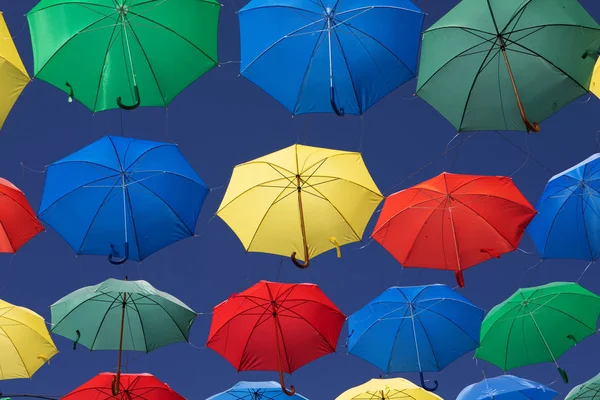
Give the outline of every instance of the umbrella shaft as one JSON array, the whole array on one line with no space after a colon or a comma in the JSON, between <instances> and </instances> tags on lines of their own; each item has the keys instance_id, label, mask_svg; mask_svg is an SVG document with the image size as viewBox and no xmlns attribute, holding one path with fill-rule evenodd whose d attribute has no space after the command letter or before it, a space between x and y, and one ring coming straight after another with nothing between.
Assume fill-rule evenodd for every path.
<instances>
[{"instance_id":1,"label":"umbrella shaft","mask_svg":"<svg viewBox=\"0 0 600 400\"><path fill-rule=\"evenodd\" d=\"M120 338L118 358L118 364L116 378L115 387L118 392L120 378L122 358L123 335L124 329L124 323L126 307L127 298L127 294L123 292L122 312L120 332Z\"/></svg>"},{"instance_id":2,"label":"umbrella shaft","mask_svg":"<svg viewBox=\"0 0 600 400\"><path fill-rule=\"evenodd\" d=\"M308 247L307 243L304 216L302 199L301 190L301 179L299 174L296 175L297 185L297 191L299 210L301 229L302 236L304 248L304 252L305 262L309 261L308 260Z\"/></svg>"}]
</instances>

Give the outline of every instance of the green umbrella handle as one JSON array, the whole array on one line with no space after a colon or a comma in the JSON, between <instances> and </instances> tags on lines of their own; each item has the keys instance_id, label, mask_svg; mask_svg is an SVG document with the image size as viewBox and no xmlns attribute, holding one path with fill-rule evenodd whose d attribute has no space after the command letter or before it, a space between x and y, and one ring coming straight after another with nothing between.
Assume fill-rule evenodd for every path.
<instances>
[{"instance_id":1,"label":"green umbrella handle","mask_svg":"<svg viewBox=\"0 0 600 400\"><path fill-rule=\"evenodd\" d=\"M125 241L125 256L121 259L114 259L113 254L109 254L108 260L111 264L116 265L120 265L124 263L128 260L129 256L129 243Z\"/></svg>"},{"instance_id":2,"label":"green umbrella handle","mask_svg":"<svg viewBox=\"0 0 600 400\"><path fill-rule=\"evenodd\" d=\"M74 91L73 87L68 83L70 82L66 82L66 85L69 89L69 102L73 102L72 101L74 97Z\"/></svg>"},{"instance_id":3,"label":"green umbrella handle","mask_svg":"<svg viewBox=\"0 0 600 400\"><path fill-rule=\"evenodd\" d=\"M335 100L335 90L333 86L331 86L330 89L330 101L332 108L337 115L341 117L345 116L344 108L338 108L336 103Z\"/></svg>"},{"instance_id":4,"label":"green umbrella handle","mask_svg":"<svg viewBox=\"0 0 600 400\"><path fill-rule=\"evenodd\" d=\"M598 51L594 51L588 50L582 55L582 59L586 59L587 57L591 57L598 56L599 52Z\"/></svg>"},{"instance_id":5,"label":"green umbrella handle","mask_svg":"<svg viewBox=\"0 0 600 400\"><path fill-rule=\"evenodd\" d=\"M132 110L140 106L141 102L139 91L139 89L137 85L135 85L134 88L135 100L137 101L132 105L126 105L122 103L122 97L119 96L117 99L117 103L120 108L127 110Z\"/></svg>"},{"instance_id":6,"label":"green umbrella handle","mask_svg":"<svg viewBox=\"0 0 600 400\"><path fill-rule=\"evenodd\" d=\"M76 349L77 344L80 339L81 335L79 330L76 330L77 339L73 342L73 350L77 350Z\"/></svg>"},{"instance_id":7,"label":"green umbrella handle","mask_svg":"<svg viewBox=\"0 0 600 400\"><path fill-rule=\"evenodd\" d=\"M563 369L559 367L557 367L559 373L564 383L568 384L569 381L567 372Z\"/></svg>"}]
</instances>

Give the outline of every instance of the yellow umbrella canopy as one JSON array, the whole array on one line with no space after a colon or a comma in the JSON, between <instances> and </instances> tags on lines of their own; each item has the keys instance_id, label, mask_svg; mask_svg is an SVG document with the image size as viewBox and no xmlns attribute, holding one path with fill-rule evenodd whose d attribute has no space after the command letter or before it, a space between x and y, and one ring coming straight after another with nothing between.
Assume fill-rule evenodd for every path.
<instances>
[{"instance_id":1,"label":"yellow umbrella canopy","mask_svg":"<svg viewBox=\"0 0 600 400\"><path fill-rule=\"evenodd\" d=\"M15 46L4 19L0 10L0 129L1 129L8 114L19 96L25 87L30 81L29 76L24 66Z\"/></svg>"},{"instance_id":2,"label":"yellow umbrella canopy","mask_svg":"<svg viewBox=\"0 0 600 400\"><path fill-rule=\"evenodd\" d=\"M372 379L364 384L350 389L338 396L335 400L397 400L401 399L424 400L442 400L441 397L420 387L405 379L399 378L391 379Z\"/></svg>"},{"instance_id":3,"label":"yellow umbrella canopy","mask_svg":"<svg viewBox=\"0 0 600 400\"><path fill-rule=\"evenodd\" d=\"M292 260L299 268L306 268L312 258L335 247L340 258L340 246L361 240L368 221L383 197L369 173L360 153L313 147L296 144L235 167L228 187L217 213L236 234L248 252L261 252L286 256L291 254ZM296 259L303 260L304 264L299 263Z\"/></svg>"},{"instance_id":4,"label":"yellow umbrella canopy","mask_svg":"<svg viewBox=\"0 0 600 400\"><path fill-rule=\"evenodd\" d=\"M595 96L600 98L600 58L598 58L595 65L590 85L590 90Z\"/></svg>"},{"instance_id":5,"label":"yellow umbrella canopy","mask_svg":"<svg viewBox=\"0 0 600 400\"><path fill-rule=\"evenodd\" d=\"M43 318L34 312L26 308L13 305L0 299L0 380L23 378L29 378L52 357L59 352L51 338Z\"/></svg>"}]
</instances>

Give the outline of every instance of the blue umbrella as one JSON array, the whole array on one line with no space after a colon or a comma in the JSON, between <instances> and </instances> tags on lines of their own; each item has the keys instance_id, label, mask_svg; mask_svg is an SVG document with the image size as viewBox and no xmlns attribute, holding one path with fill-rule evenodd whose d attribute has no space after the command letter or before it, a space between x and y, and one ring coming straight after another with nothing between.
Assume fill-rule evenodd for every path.
<instances>
[{"instance_id":1,"label":"blue umbrella","mask_svg":"<svg viewBox=\"0 0 600 400\"><path fill-rule=\"evenodd\" d=\"M479 346L479 337L484 311L445 285L437 284L427 286L391 287L348 318L349 337L348 342L349 353L364 359L387 373L404 372L420 372L422 387L433 392L438 386L437 380L433 388L426 387L423 375L423 371L440 371L453 361Z\"/></svg>"},{"instance_id":2,"label":"blue umbrella","mask_svg":"<svg viewBox=\"0 0 600 400\"><path fill-rule=\"evenodd\" d=\"M551 178L547 184L537 206L538 215L532 221L527 230L542 258L553 258L576 259L594 261L600 257L600 154L595 154L573 167Z\"/></svg>"},{"instance_id":3,"label":"blue umbrella","mask_svg":"<svg viewBox=\"0 0 600 400\"><path fill-rule=\"evenodd\" d=\"M289 397L282 391L280 383L271 381L267 382L251 382L241 381L227 391L214 395L206 400L267 400L288 398L300 400L309 400L300 394L295 394L291 397Z\"/></svg>"},{"instance_id":4,"label":"blue umbrella","mask_svg":"<svg viewBox=\"0 0 600 400\"><path fill-rule=\"evenodd\" d=\"M536 382L510 375L503 375L494 378L486 379L474 384L469 385L461 391L456 400L482 400L486 399L497 400L550 400L555 397L558 393L550 388Z\"/></svg>"},{"instance_id":5,"label":"blue umbrella","mask_svg":"<svg viewBox=\"0 0 600 400\"><path fill-rule=\"evenodd\" d=\"M366 110L390 92L415 76L424 13L408 0L252 0L238 12L241 35L241 62L240 73L268 93L294 114L333 112L342 117L345 113L362 115Z\"/></svg>"},{"instance_id":6,"label":"blue umbrella","mask_svg":"<svg viewBox=\"0 0 600 400\"><path fill-rule=\"evenodd\" d=\"M121 264L130 258L139 262L149 255L175 242L193 235L198 215L209 190L185 159L176 145L121 137L106 136L48 167L45 186L38 217L49 225L63 237L77 254L108 255L110 263Z\"/></svg>"}]
</instances>

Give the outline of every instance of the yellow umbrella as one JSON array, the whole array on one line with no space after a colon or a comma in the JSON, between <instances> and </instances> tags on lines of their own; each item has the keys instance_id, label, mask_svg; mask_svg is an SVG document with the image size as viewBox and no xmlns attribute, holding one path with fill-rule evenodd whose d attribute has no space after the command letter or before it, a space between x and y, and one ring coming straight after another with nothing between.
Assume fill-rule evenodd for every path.
<instances>
[{"instance_id":1,"label":"yellow umbrella","mask_svg":"<svg viewBox=\"0 0 600 400\"><path fill-rule=\"evenodd\" d=\"M29 378L52 357L59 352L51 338L43 318L29 309L13 305L0 299L0 380L23 378Z\"/></svg>"},{"instance_id":2,"label":"yellow umbrella","mask_svg":"<svg viewBox=\"0 0 600 400\"><path fill-rule=\"evenodd\" d=\"M336 247L339 258L341 245L361 240L366 225L383 197L370 175L360 153L313 147L297 144L235 167L227 190L217 213L234 231L247 251L287 255L291 254L292 261L300 268L307 268L311 258ZM305 255L297 257L305 263L299 263L296 259L296 253Z\"/></svg>"},{"instance_id":3,"label":"yellow umbrella","mask_svg":"<svg viewBox=\"0 0 600 400\"><path fill-rule=\"evenodd\" d=\"M600 58L598 58L595 65L590 85L590 90L595 96L600 98Z\"/></svg>"},{"instance_id":4,"label":"yellow umbrella","mask_svg":"<svg viewBox=\"0 0 600 400\"><path fill-rule=\"evenodd\" d=\"M392 379L372 379L364 384L350 389L338 396L335 400L397 400L401 399L422 400L442 400L441 397L426 390L418 386L407 380L400 378L394 378Z\"/></svg>"},{"instance_id":5,"label":"yellow umbrella","mask_svg":"<svg viewBox=\"0 0 600 400\"><path fill-rule=\"evenodd\" d=\"M19 96L25 87L30 81L29 76L24 66L15 46L4 19L0 10L0 129L1 129L8 114Z\"/></svg>"}]
</instances>

